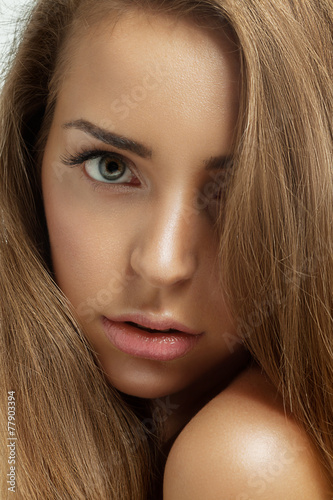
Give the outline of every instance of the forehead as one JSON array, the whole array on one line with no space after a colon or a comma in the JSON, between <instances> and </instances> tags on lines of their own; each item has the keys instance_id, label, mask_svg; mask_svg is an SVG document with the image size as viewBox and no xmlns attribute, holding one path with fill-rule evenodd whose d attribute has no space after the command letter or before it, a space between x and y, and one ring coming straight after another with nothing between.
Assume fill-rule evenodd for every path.
<instances>
[{"instance_id":1,"label":"forehead","mask_svg":"<svg viewBox=\"0 0 333 500\"><path fill-rule=\"evenodd\" d=\"M138 11L133 11L120 17L115 23L112 17L75 33L75 43L69 44L66 56L68 61L60 89L58 101L68 120L83 118L90 119L110 129L117 127L118 133L124 133L130 127L141 127L140 120L144 117L156 122L177 123L177 129L182 126L190 131L198 128L198 119L202 128L225 123L234 119L238 101L239 65L236 47L221 31L197 27L193 21L161 15L151 15Z\"/></svg>"}]
</instances>

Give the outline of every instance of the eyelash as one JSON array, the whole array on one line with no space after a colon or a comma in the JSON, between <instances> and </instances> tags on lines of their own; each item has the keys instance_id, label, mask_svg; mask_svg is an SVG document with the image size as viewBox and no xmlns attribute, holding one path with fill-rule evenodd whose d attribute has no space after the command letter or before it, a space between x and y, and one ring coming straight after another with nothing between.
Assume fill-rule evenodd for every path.
<instances>
[{"instance_id":1,"label":"eyelash","mask_svg":"<svg viewBox=\"0 0 333 500\"><path fill-rule=\"evenodd\" d=\"M134 169L132 165L128 165L133 163L122 155L118 153L114 152L96 149L86 150L76 154L64 156L61 157L61 161L62 161L64 165L74 168L75 167L82 166L85 174L90 182L91 182L97 187L106 187L110 185L134 185L136 186L140 184L140 182L137 177L133 171ZM122 161L124 165L131 173L131 182L123 182L123 183L105 179L106 180L97 180L92 177L87 171L87 162L99 158L103 161L109 158L115 158L120 161ZM132 183L133 178L138 182ZM123 173L121 177L125 176Z\"/></svg>"}]
</instances>

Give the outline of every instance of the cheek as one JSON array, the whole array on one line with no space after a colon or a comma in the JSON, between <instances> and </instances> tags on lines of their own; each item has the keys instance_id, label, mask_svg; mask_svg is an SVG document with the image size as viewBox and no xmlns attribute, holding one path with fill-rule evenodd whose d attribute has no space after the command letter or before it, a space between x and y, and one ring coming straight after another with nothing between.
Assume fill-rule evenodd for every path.
<instances>
[{"instance_id":1,"label":"cheek","mask_svg":"<svg viewBox=\"0 0 333 500\"><path fill-rule=\"evenodd\" d=\"M47 221L53 266L56 282L75 308L85 301L90 297L95 297L101 294L103 290L108 288L108 284L114 277L116 273L120 280L120 274L125 272L126 266L126 242L116 222L107 223L107 217L97 216L92 210L86 209L70 197L65 200L55 192L48 192L44 197L45 210Z\"/></svg>"}]
</instances>

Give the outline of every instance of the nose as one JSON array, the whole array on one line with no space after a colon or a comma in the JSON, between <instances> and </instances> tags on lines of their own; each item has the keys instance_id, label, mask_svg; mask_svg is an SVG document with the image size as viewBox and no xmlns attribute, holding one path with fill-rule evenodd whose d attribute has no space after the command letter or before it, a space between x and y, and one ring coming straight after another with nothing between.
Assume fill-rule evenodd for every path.
<instances>
[{"instance_id":1,"label":"nose","mask_svg":"<svg viewBox=\"0 0 333 500\"><path fill-rule=\"evenodd\" d=\"M173 286L191 279L197 270L199 257L199 234L200 230L196 221L197 217L188 217L189 207L189 201L185 202L179 198L176 202L174 199L167 202L157 201L151 208L150 213L144 215L144 222L139 224L137 239L131 255L131 266L135 273L140 276L152 286L160 288Z\"/></svg>"}]
</instances>

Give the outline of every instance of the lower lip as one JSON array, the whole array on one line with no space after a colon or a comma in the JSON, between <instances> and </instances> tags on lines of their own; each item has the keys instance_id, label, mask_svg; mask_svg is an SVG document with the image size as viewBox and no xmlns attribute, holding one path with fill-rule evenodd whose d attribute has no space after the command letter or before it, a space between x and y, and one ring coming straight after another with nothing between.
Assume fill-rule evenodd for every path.
<instances>
[{"instance_id":1,"label":"lower lip","mask_svg":"<svg viewBox=\"0 0 333 500\"><path fill-rule=\"evenodd\" d=\"M116 348L125 353L137 357L162 361L170 361L182 357L195 347L202 335L193 335L182 333L164 333L156 334L145 331L123 322L114 322L104 317L102 321L105 333L107 338Z\"/></svg>"}]
</instances>

